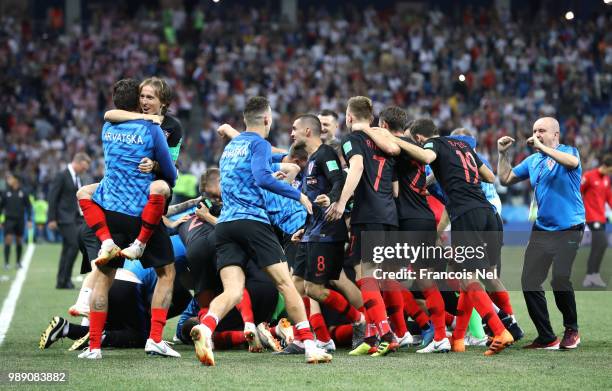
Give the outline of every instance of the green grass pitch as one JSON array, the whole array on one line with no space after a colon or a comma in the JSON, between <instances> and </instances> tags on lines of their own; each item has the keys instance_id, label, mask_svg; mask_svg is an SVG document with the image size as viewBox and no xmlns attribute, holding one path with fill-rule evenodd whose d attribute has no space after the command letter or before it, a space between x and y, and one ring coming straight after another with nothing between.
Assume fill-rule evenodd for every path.
<instances>
[{"instance_id":1,"label":"green grass pitch","mask_svg":"<svg viewBox=\"0 0 612 391\"><path fill-rule=\"evenodd\" d=\"M75 300L78 291L61 291L53 289L60 246L38 245L5 340L0 347L0 373L10 371L69 371L68 383L64 385L0 384L0 389L68 389L105 390L114 389L137 390L169 389L184 390L472 390L563 389L612 390L612 342L610 336L612 321L612 292L578 292L577 297L582 344L577 351L525 351L519 348L535 337L535 330L527 314L521 292L511 292L516 315L526 334L526 339L499 355L489 358L483 356L484 348L468 348L468 352L417 356L414 348L382 358L362 357L348 357L346 349L336 352L333 363L326 365L305 365L302 356L277 357L268 353L254 354L243 351L216 351L217 367L209 368L200 365L191 346L178 345L177 349L183 356L179 359L146 357L142 349L119 350L105 349L103 361L77 360L77 352L67 352L71 340L60 341L44 352L38 349L39 336L53 315L66 316L67 309ZM504 271L521 270L522 249L504 248ZM576 261L574 283L578 286L584 273L587 251L582 248ZM560 315L549 292L549 307L554 328L562 334ZM3 273L12 279L0 283L0 300L7 296L14 274L13 270ZM171 341L176 319L168 321L164 337ZM609 276L612 268L608 254L603 275Z\"/></svg>"}]
</instances>

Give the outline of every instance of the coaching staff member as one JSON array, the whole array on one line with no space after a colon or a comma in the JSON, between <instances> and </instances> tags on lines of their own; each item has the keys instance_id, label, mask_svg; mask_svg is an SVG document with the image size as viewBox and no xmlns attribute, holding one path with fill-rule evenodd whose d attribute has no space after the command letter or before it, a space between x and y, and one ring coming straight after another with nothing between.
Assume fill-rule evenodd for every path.
<instances>
[{"instance_id":1,"label":"coaching staff member","mask_svg":"<svg viewBox=\"0 0 612 391\"><path fill-rule=\"evenodd\" d=\"M72 269L79 250L78 241L78 228L83 222L76 195L77 190L83 185L80 176L89 169L91 159L86 153L77 153L65 169L57 174L50 187L48 198L49 205L48 214L48 227L53 230L58 229L62 236L62 248L57 277L56 289L73 289L74 286L71 281Z\"/></svg>"},{"instance_id":2,"label":"coaching staff member","mask_svg":"<svg viewBox=\"0 0 612 391\"><path fill-rule=\"evenodd\" d=\"M502 184L508 186L526 179L530 179L538 209L537 216L524 257L524 265L522 275L522 287L529 314L538 332L538 337L525 348L540 349L572 349L577 347L580 341L578 330L576 302L570 277L573 263L583 234L585 223L585 210L580 192L581 168L579 153L576 148L559 143L560 132L558 120L550 117L537 119L533 126L533 135L527 141L537 152L528 157L515 167L511 168L508 150L515 140L507 136L498 139L498 175ZM552 264L552 278L551 283L556 305L562 314L565 331L561 343L554 333L550 323L546 300L542 285L546 278Z\"/></svg>"}]
</instances>

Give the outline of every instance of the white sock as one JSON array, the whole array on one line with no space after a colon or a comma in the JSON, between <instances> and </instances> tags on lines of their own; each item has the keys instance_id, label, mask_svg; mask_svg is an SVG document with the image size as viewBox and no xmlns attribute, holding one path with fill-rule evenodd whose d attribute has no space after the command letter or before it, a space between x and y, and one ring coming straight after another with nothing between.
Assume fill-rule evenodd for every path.
<instances>
[{"instance_id":1,"label":"white sock","mask_svg":"<svg viewBox=\"0 0 612 391\"><path fill-rule=\"evenodd\" d=\"M300 322L296 324L296 329L298 330L308 328L309 330L310 326L309 321L307 320Z\"/></svg>"},{"instance_id":2,"label":"white sock","mask_svg":"<svg viewBox=\"0 0 612 391\"><path fill-rule=\"evenodd\" d=\"M81 320L81 326L89 326L90 324L89 319L87 317L83 317Z\"/></svg>"},{"instance_id":3,"label":"white sock","mask_svg":"<svg viewBox=\"0 0 612 391\"><path fill-rule=\"evenodd\" d=\"M249 322L245 322L244 325L244 329L247 330L252 330L256 329L256 327L254 323Z\"/></svg>"}]
</instances>

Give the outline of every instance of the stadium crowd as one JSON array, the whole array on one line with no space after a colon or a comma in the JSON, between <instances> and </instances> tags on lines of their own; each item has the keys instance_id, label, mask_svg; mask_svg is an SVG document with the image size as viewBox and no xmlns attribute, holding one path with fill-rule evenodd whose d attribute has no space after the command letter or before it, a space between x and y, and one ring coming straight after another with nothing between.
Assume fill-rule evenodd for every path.
<instances>
[{"instance_id":1,"label":"stadium crowd","mask_svg":"<svg viewBox=\"0 0 612 391\"><path fill-rule=\"evenodd\" d=\"M598 153L611 148L612 34L604 27L612 24L610 12L585 21L560 22L549 19L546 30L526 19L500 22L494 10L467 10L453 17L434 10L425 15L369 8L362 11L347 5L332 13L315 7L301 14L299 22L292 25L275 11L237 6L227 11L209 9L140 10L129 16L125 12L91 9L86 28L66 28L57 16L38 26L17 14L0 18L0 86L0 144L0 171L20 174L38 197L44 197L58 168L79 150L93 156L91 179L98 180L103 176L102 152L99 139L104 110L111 106L108 93L113 82L123 77L143 78L154 74L166 78L177 94L172 110L185 124L184 149L179 163L182 171L191 171L197 176L219 159L223 144L214 133L219 124L227 122L239 127L246 97L261 94L268 96L278 116L270 139L273 145L288 146L291 121L298 113L328 109L343 113L346 96L362 94L373 98L376 112L390 103L406 108L412 117L430 115L443 133L461 125L478 131L480 150L496 166L495 141L500 135L510 135L523 142L533 119L546 114L560 119L563 143L580 146L585 169L596 166ZM521 196L519 203L527 201L528 186L523 184L510 191ZM530 152L525 148L516 152L514 162L520 161Z\"/></svg>"}]
</instances>

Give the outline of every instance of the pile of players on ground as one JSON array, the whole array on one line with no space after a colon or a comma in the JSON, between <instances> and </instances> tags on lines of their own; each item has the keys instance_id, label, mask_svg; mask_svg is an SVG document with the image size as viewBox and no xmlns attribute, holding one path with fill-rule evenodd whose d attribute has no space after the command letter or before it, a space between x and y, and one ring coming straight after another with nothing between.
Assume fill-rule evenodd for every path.
<instances>
[{"instance_id":1,"label":"pile of players on ground","mask_svg":"<svg viewBox=\"0 0 612 391\"><path fill-rule=\"evenodd\" d=\"M374 118L372 102L367 97L353 97L347 103L346 124L351 132L341 143L333 138L338 116L331 112L301 115L293 122L291 149L287 152L274 148L265 140L273 121L268 100L260 96L249 99L244 110L245 132L239 132L225 124L217 132L228 140L218 168L211 168L201 177L201 197L176 205L167 206L176 177L174 166L178 152L172 154L165 140L180 139L181 125L164 111L169 104L164 80L152 78L140 83L130 79L117 82L112 92L116 110L108 111L101 137L107 170L101 183L82 187L77 196L86 221L79 234L84 256L81 272L89 272L70 315L83 317L80 326L55 316L39 340L42 350L64 337L76 340L69 350L83 350L79 358L102 359L101 347L144 347L148 354L181 357L162 337L166 319L180 315L174 343L194 344L198 359L205 365L215 365L213 350L247 347L252 353L269 349L278 354L304 354L308 363L329 362L336 347L350 347L349 355L384 356L399 349L420 345L416 353L464 352L467 345L486 346L485 356L494 355L523 337L505 289L498 277L480 281L467 271L497 269L501 260L501 235L482 237L482 232L501 232L500 206L493 186L494 175L474 150L475 140L468 130L458 129L450 137L440 137L431 119L409 120L404 109L389 106L378 114L378 128L371 125ZM450 219L453 231L471 233L452 236L453 246L487 243L487 254L480 262L457 264L451 260L421 259L403 266L413 272L454 270L467 277L460 279L417 278L404 280L375 278L378 264L362 256L370 232L405 232L411 245L436 246Z\"/></svg>"}]
</instances>

